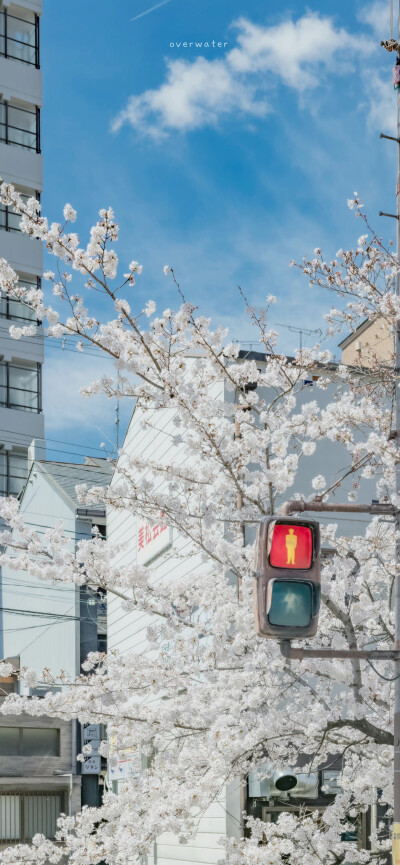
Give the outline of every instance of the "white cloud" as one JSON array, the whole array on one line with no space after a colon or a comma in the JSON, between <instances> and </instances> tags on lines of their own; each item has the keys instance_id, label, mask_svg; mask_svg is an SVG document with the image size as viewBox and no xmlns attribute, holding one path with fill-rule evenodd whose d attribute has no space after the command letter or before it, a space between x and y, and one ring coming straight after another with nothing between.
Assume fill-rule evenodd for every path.
<instances>
[{"instance_id":1,"label":"white cloud","mask_svg":"<svg viewBox=\"0 0 400 865\"><path fill-rule=\"evenodd\" d=\"M113 362L104 357L95 357L79 352L65 352L52 350L46 358L43 376L45 422L47 433L71 429L94 433L97 440L106 439L108 445L110 436L114 436L115 401L100 395L86 399L80 393L80 388L98 379L103 375L113 376L114 372ZM124 403L124 413L131 413L133 404Z\"/></svg>"},{"instance_id":2,"label":"white cloud","mask_svg":"<svg viewBox=\"0 0 400 865\"><path fill-rule=\"evenodd\" d=\"M369 105L368 122L370 126L377 129L393 135L396 133L397 117L397 94L394 90L390 78L390 73L387 69L386 77L382 77L379 73L369 74L365 76Z\"/></svg>"},{"instance_id":3,"label":"white cloud","mask_svg":"<svg viewBox=\"0 0 400 865\"><path fill-rule=\"evenodd\" d=\"M167 61L166 81L158 88L130 97L126 106L116 117L112 126L113 131L118 131L125 123L151 137L159 137L173 130L183 132L214 124L225 115L239 113L250 116L263 116L271 109L266 96L267 89L277 81L300 93L316 87L326 72L340 72L344 67L340 65L345 61L347 68L354 55L355 38L342 28L336 28L331 18L311 13L307 13L296 21L288 20L272 27L255 25L243 17L232 25L238 32L236 45L223 59L209 60L202 56L192 61L181 59ZM365 38L357 41L357 53L370 53L374 46L372 42Z\"/></svg>"},{"instance_id":4,"label":"white cloud","mask_svg":"<svg viewBox=\"0 0 400 865\"><path fill-rule=\"evenodd\" d=\"M131 96L124 110L119 113L113 124L113 130L118 131L124 122L156 138L168 129L184 131L214 124L220 116L237 110L254 115L264 115L268 109L266 103L255 99L253 88L235 79L225 61L218 60L210 61L200 57L191 63L183 60L168 61L166 82L157 90L149 90L140 96Z\"/></svg>"},{"instance_id":5,"label":"white cloud","mask_svg":"<svg viewBox=\"0 0 400 865\"><path fill-rule=\"evenodd\" d=\"M390 10L388 0L374 0L376 1L363 8L359 15L359 19L361 22L370 26L380 40L385 40L389 38L390 34Z\"/></svg>"},{"instance_id":6,"label":"white cloud","mask_svg":"<svg viewBox=\"0 0 400 865\"><path fill-rule=\"evenodd\" d=\"M284 84L298 91L317 86L323 70L332 67L333 60L337 64L337 56L343 54L347 56L353 51L354 45L353 37L343 29L335 29L331 19L321 17L317 14L308 13L295 22L289 20L272 27L263 27L255 25L242 17L236 24L239 31L238 46L231 51L227 58L232 68L240 72L263 72L268 71L276 74Z\"/></svg>"}]
</instances>

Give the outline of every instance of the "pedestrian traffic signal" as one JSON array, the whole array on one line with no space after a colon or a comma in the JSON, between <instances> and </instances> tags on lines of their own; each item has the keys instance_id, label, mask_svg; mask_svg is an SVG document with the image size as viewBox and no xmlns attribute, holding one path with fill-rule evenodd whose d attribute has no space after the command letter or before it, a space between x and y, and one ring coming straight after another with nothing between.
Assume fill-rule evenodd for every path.
<instances>
[{"instance_id":1,"label":"pedestrian traffic signal","mask_svg":"<svg viewBox=\"0 0 400 865\"><path fill-rule=\"evenodd\" d=\"M255 563L254 606L257 635L277 639L290 639L313 636L317 631L320 600L320 568L319 555L320 543L319 524L315 521L284 517L266 517L259 525L255 548Z\"/></svg>"}]
</instances>

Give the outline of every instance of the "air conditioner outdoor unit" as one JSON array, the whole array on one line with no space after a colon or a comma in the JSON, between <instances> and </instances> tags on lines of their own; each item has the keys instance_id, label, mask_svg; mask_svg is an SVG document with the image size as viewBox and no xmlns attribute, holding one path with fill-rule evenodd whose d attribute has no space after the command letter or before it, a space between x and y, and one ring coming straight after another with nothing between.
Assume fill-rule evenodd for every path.
<instances>
[{"instance_id":1,"label":"air conditioner outdoor unit","mask_svg":"<svg viewBox=\"0 0 400 865\"><path fill-rule=\"evenodd\" d=\"M290 768L280 771L266 772L265 776L260 780L264 768L260 766L260 769L249 773L249 796L253 798L264 798L268 799L293 797L298 798L308 798L312 799L318 797L318 775L314 773L294 773Z\"/></svg>"}]
</instances>

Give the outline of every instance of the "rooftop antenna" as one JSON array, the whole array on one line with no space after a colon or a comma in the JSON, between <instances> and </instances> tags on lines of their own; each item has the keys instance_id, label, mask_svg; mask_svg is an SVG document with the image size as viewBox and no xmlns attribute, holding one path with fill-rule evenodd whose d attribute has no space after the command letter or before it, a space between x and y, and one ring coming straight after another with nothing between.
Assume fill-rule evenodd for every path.
<instances>
[{"instance_id":1,"label":"rooftop antenna","mask_svg":"<svg viewBox=\"0 0 400 865\"><path fill-rule=\"evenodd\" d=\"M311 330L303 327L298 327L277 322L276 325L280 327L284 327L288 329L292 332L295 332L299 334L299 345L300 351L302 351L303 345L303 333L308 335L317 334L322 336L322 331L320 328Z\"/></svg>"}]
</instances>

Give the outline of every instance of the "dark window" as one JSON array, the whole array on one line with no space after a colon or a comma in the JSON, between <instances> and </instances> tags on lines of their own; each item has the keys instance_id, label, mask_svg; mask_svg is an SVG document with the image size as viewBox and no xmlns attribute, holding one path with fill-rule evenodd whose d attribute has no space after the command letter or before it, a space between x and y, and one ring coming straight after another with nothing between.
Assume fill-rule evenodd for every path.
<instances>
[{"instance_id":1,"label":"dark window","mask_svg":"<svg viewBox=\"0 0 400 865\"><path fill-rule=\"evenodd\" d=\"M6 843L30 841L35 834L39 833L50 839L54 838L57 828L57 820L61 813L65 811L65 795L62 791L57 793L35 792L24 793L20 792L0 792L0 842Z\"/></svg>"},{"instance_id":2,"label":"dark window","mask_svg":"<svg viewBox=\"0 0 400 865\"><path fill-rule=\"evenodd\" d=\"M2 448L0 450L0 496L18 496L22 491L26 483L28 472L28 454L26 449L14 449L11 451L7 451Z\"/></svg>"},{"instance_id":3,"label":"dark window","mask_svg":"<svg viewBox=\"0 0 400 865\"><path fill-rule=\"evenodd\" d=\"M22 733L22 750L23 756L60 756L60 733L58 729L32 728L23 728Z\"/></svg>"},{"instance_id":4,"label":"dark window","mask_svg":"<svg viewBox=\"0 0 400 865\"><path fill-rule=\"evenodd\" d=\"M3 100L0 103L0 140L8 144L12 144L40 152L40 109L36 107L25 108Z\"/></svg>"},{"instance_id":5,"label":"dark window","mask_svg":"<svg viewBox=\"0 0 400 865\"><path fill-rule=\"evenodd\" d=\"M15 727L0 727L0 756L19 756L20 752L20 741L19 728Z\"/></svg>"},{"instance_id":6,"label":"dark window","mask_svg":"<svg viewBox=\"0 0 400 865\"><path fill-rule=\"evenodd\" d=\"M27 361L24 365L15 363L10 363L2 361L0 364L0 405L9 408L40 413L41 411L41 365L32 363L29 366Z\"/></svg>"},{"instance_id":7,"label":"dark window","mask_svg":"<svg viewBox=\"0 0 400 865\"><path fill-rule=\"evenodd\" d=\"M59 729L50 728L6 727L0 727L0 756L19 756L25 757L60 756L60 733Z\"/></svg>"},{"instance_id":8,"label":"dark window","mask_svg":"<svg viewBox=\"0 0 400 865\"><path fill-rule=\"evenodd\" d=\"M38 69L40 65L40 58L39 53L40 47L39 38L40 34L39 25L39 16L32 12L25 10L22 17L11 14L6 8L0 11L0 55L33 65Z\"/></svg>"}]
</instances>

